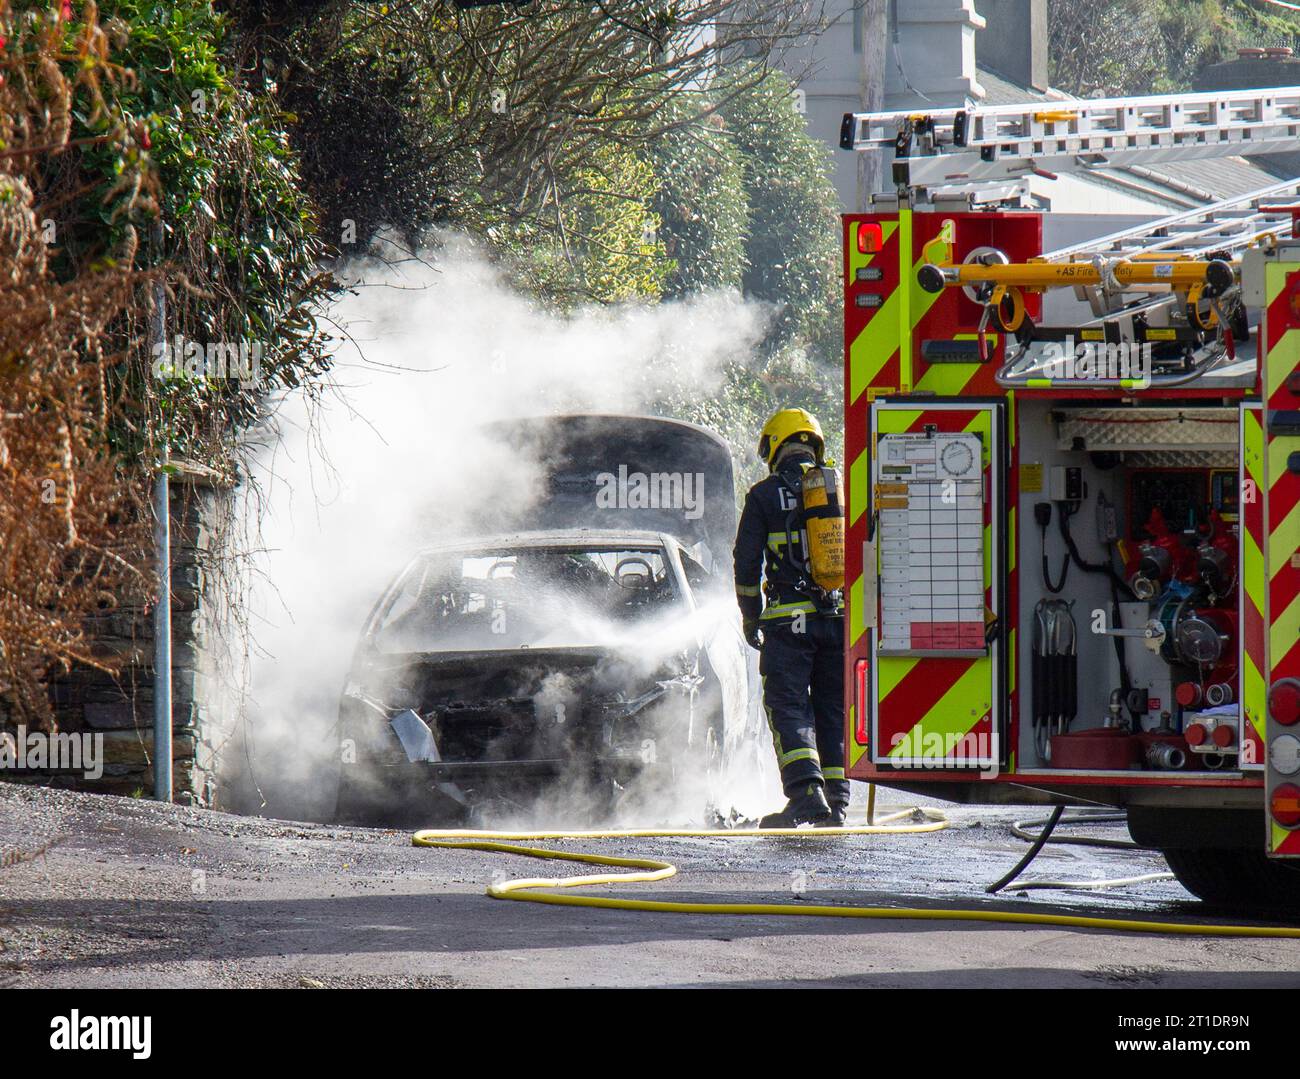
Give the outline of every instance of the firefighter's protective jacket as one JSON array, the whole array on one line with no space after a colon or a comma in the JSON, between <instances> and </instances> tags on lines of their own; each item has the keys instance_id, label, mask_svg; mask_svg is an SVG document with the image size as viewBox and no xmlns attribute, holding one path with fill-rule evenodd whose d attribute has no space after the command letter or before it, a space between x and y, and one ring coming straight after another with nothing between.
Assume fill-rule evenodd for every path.
<instances>
[{"instance_id":1,"label":"firefighter's protective jacket","mask_svg":"<svg viewBox=\"0 0 1300 1079\"><path fill-rule=\"evenodd\" d=\"M792 454L781 460L775 472L751 488L746 497L733 550L735 585L743 620L747 623L791 620L798 612L840 617L843 610L842 592L824 593L811 583L802 534L798 494L802 469L799 455Z\"/></svg>"}]
</instances>

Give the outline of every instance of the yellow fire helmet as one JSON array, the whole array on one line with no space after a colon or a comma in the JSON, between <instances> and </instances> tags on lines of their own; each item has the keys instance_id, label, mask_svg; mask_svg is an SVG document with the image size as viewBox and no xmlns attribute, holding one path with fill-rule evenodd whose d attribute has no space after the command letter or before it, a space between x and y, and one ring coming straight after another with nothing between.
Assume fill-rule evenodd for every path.
<instances>
[{"instance_id":1,"label":"yellow fire helmet","mask_svg":"<svg viewBox=\"0 0 1300 1079\"><path fill-rule=\"evenodd\" d=\"M824 436L819 422L812 414L801 408L787 408L775 412L761 431L758 446L758 454L771 471L777 453L781 446L792 439L809 444L816 454L818 461L823 462L824 446Z\"/></svg>"}]
</instances>

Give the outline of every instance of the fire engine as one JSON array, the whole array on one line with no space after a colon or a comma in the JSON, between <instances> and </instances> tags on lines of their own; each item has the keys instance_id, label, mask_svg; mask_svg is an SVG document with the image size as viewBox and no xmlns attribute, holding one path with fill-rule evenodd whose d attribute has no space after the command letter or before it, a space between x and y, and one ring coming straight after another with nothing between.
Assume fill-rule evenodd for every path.
<instances>
[{"instance_id":1,"label":"fire engine","mask_svg":"<svg viewBox=\"0 0 1300 1079\"><path fill-rule=\"evenodd\" d=\"M1210 901L1300 900L1300 832L1300 181L1287 182L1055 250L1043 251L1044 212L1022 208L1030 177L1211 156L1262 154L1300 146L1300 88L845 115L840 145L885 156L895 190L874 198L871 212L845 215L846 706L849 777L961 802L1123 806L1135 840L1162 852L1188 890Z\"/></svg>"}]
</instances>

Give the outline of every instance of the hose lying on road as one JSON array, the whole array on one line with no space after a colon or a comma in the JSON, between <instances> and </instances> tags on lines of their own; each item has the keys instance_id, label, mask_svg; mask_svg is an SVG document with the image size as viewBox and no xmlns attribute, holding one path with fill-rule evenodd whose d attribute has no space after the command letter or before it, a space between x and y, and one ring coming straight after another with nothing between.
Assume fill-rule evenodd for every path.
<instances>
[{"instance_id":1,"label":"hose lying on road","mask_svg":"<svg viewBox=\"0 0 1300 1079\"><path fill-rule=\"evenodd\" d=\"M1112 849L1135 850L1147 849L1131 841L1088 836L1055 836L1055 829L1062 820L1065 805L1057 805L1049 817L1039 820L1014 822L1010 830L1017 837L1032 843L1031 848L1012 870L985 889L988 894L995 894L1015 882L1013 891L1035 890L1078 889L1093 890L1134 885L1175 879L1175 875L1167 872L1122 878L1082 881L1038 880L1017 882L1017 878L1037 856L1047 843L1091 846ZM1066 824L1102 824L1127 823L1127 815L1108 813L1075 815L1065 820ZM1027 829L1039 827L1040 831L1036 833Z\"/></svg>"},{"instance_id":2,"label":"hose lying on road","mask_svg":"<svg viewBox=\"0 0 1300 1079\"><path fill-rule=\"evenodd\" d=\"M1168 872L1156 872L1124 878L1114 878L1098 880L1069 881L1063 880L1034 880L1016 883L1013 890L1018 891L1039 889L1048 890L1097 890L1173 880L1175 875Z\"/></svg>"},{"instance_id":3,"label":"hose lying on road","mask_svg":"<svg viewBox=\"0 0 1300 1079\"><path fill-rule=\"evenodd\" d=\"M920 823L894 825L890 823L914 815L910 809L884 817L874 826L827 829L793 829L566 831L510 832L446 830L421 830L411 837L414 846L478 850L632 870L624 873L603 873L561 878L522 878L491 884L486 891L491 898L580 907L680 914L769 915L897 920L966 921L1055 926L1164 934L1300 939L1300 928L1239 925L1217 925L1108 918L1049 913L947 908L858 907L795 903L710 903L630 899L617 897L567 894L563 889L660 881L676 875L677 868L669 862L645 858L628 858L519 845L505 840L615 839L634 838L791 838L803 841L831 840L846 835L881 835L934 832L949 826L935 811L922 811L929 819Z\"/></svg>"},{"instance_id":4,"label":"hose lying on road","mask_svg":"<svg viewBox=\"0 0 1300 1079\"><path fill-rule=\"evenodd\" d=\"M1129 850L1150 850L1130 840L1111 839L1091 836L1053 836L1049 835L1048 842L1065 845L1077 845ZM1127 824L1127 815L1122 813L1108 813L1104 814L1082 814L1066 818L1061 822L1067 825L1079 824L1120 823ZM1034 842L1040 838L1041 833L1035 833L1027 830L1034 827L1044 827L1050 822L1050 818L1028 821L1016 821L1012 824L1011 833L1024 840Z\"/></svg>"}]
</instances>

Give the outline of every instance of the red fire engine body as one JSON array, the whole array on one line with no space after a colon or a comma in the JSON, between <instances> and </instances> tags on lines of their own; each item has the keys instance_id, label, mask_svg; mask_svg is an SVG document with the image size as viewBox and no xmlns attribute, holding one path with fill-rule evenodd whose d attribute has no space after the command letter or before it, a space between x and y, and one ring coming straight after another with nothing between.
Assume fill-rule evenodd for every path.
<instances>
[{"instance_id":1,"label":"red fire engine body","mask_svg":"<svg viewBox=\"0 0 1300 1079\"><path fill-rule=\"evenodd\" d=\"M847 116L842 145L893 152L897 195L876 198L875 212L844 216L847 736L849 777L965 802L1102 804L1126 807L1135 839L1163 850L1182 883L1207 899L1232 899L1246 890L1299 898L1300 811L1300 335L1300 184L1281 184L1250 196L1046 253L1042 212L1007 208L1004 190L981 210L979 191L1084 160L1101 138L1121 164L1132 115L1150 116L1155 133L1130 145L1198 155L1184 129L1205 95L1183 97L981 110ZM1277 91L1266 107L1262 93L1204 111L1206 129L1296 138L1300 91Z\"/></svg>"}]
</instances>

